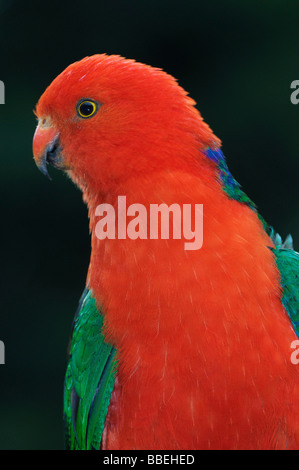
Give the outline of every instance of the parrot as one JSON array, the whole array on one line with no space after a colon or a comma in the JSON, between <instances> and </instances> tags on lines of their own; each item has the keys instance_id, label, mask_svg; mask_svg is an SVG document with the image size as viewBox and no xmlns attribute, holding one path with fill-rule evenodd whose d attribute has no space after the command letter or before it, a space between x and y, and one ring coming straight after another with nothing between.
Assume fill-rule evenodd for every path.
<instances>
[{"instance_id":1,"label":"parrot","mask_svg":"<svg viewBox=\"0 0 299 470\"><path fill-rule=\"evenodd\" d=\"M290 359L299 334L298 278L299 255L294 249L291 234L284 241L259 213L257 207L230 173L220 140L204 120L195 102L172 75L159 68L118 55L94 54L72 63L53 80L39 99L34 112L38 121L33 140L34 161L43 174L49 177L49 166L62 170L82 192L83 199L87 206L91 239L91 255L84 288L72 325L64 379L63 416L66 450L266 450L299 448L299 366ZM200 249L185 249L183 237L164 236L150 237L149 223L142 237L135 224L135 236L108 236L111 220L117 226L124 214L116 211L119 196L125 197L131 216L137 213L136 204L146 209L147 219L152 206L190 208L191 227L196 222L191 208L201 204L203 239ZM98 237L99 208L107 214L113 207L114 219L107 215L105 236Z\"/></svg>"}]
</instances>

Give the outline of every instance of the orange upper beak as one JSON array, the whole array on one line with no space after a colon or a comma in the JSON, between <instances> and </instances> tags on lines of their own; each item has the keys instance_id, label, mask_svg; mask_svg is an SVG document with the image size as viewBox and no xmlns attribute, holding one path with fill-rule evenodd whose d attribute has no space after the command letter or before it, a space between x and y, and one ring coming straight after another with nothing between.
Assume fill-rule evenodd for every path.
<instances>
[{"instance_id":1,"label":"orange upper beak","mask_svg":"<svg viewBox=\"0 0 299 470\"><path fill-rule=\"evenodd\" d=\"M48 172L47 167L48 164L51 164L55 166L56 162L60 157L59 132L55 127L48 124L44 121L39 123L37 127L34 135L33 144L33 153L36 165L44 175L51 179Z\"/></svg>"}]
</instances>

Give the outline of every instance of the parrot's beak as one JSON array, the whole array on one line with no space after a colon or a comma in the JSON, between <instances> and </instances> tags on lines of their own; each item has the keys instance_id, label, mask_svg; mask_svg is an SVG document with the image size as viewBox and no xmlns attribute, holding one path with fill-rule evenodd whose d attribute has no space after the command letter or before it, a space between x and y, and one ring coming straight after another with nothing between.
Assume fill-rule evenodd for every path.
<instances>
[{"instance_id":1,"label":"parrot's beak","mask_svg":"<svg viewBox=\"0 0 299 470\"><path fill-rule=\"evenodd\" d=\"M42 120L38 125L35 132L33 142L33 153L35 162L40 171L46 176L51 179L48 172L47 165L50 164L59 168L61 168L61 149L59 139L59 131L55 127L48 124L46 120Z\"/></svg>"}]
</instances>

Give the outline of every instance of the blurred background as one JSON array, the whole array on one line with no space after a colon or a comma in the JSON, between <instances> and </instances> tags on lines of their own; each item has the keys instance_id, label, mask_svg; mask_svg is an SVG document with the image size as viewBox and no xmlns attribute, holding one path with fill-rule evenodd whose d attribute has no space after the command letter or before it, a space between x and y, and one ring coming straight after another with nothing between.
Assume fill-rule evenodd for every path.
<instances>
[{"instance_id":1,"label":"blurred background","mask_svg":"<svg viewBox=\"0 0 299 470\"><path fill-rule=\"evenodd\" d=\"M232 173L255 202L266 220L284 237L291 232L295 241L295 248L299 250L298 191L299 151L298 130L299 106L290 104L291 82L299 78L299 1L217 0L206 1L196 0L118 0L76 1L0 0L0 79L5 83L6 105L0 105L0 140L1 262L0 281L1 291L0 336L6 347L6 365L0 365L0 449L60 449L64 448L62 414L63 384L67 349L72 320L85 283L90 251L87 212L78 190L64 175L51 168L52 182L48 181L34 166L31 147L36 123L32 110L47 85L70 63L95 53L118 54L162 68L174 76L196 101L203 116L223 143L223 149Z\"/></svg>"}]
</instances>

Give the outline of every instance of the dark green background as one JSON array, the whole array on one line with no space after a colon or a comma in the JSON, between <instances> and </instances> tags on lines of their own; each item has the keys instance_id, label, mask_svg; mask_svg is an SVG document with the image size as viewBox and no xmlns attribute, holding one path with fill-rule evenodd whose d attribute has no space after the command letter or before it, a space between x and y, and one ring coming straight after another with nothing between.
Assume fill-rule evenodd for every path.
<instances>
[{"instance_id":1,"label":"dark green background","mask_svg":"<svg viewBox=\"0 0 299 470\"><path fill-rule=\"evenodd\" d=\"M79 192L64 175L52 169L53 182L49 182L37 171L32 158L31 144L36 123L32 111L40 95L56 75L72 62L95 53L116 53L159 67L174 75L197 102L202 115L222 141L231 171L250 197L256 202L262 214L284 237L291 231L295 240L295 247L299 247L298 196L299 144L298 139L299 107L290 103L290 83L299 77L299 1L222 0L206 1L143 0L75 1L0 0L0 78L6 84L6 104L0 106L1 277L0 338L6 345L6 364L0 367L0 449L63 449L62 395L67 345L73 316L84 285L89 258L90 243L86 210Z\"/></svg>"}]
</instances>

